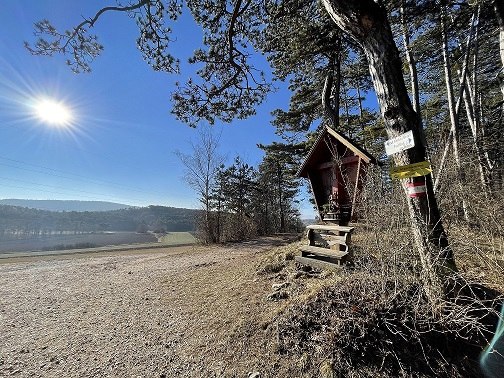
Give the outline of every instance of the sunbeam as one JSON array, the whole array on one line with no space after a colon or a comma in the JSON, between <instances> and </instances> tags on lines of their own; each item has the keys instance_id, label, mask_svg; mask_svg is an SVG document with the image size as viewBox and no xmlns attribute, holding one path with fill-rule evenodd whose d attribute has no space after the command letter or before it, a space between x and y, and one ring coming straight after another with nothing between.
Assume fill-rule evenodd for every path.
<instances>
[{"instance_id":1,"label":"sunbeam","mask_svg":"<svg viewBox=\"0 0 504 378\"><path fill-rule=\"evenodd\" d=\"M68 106L56 100L52 99L45 98L38 101L35 105L35 109L37 117L44 122L59 127L66 127L70 125L73 118L72 113Z\"/></svg>"}]
</instances>

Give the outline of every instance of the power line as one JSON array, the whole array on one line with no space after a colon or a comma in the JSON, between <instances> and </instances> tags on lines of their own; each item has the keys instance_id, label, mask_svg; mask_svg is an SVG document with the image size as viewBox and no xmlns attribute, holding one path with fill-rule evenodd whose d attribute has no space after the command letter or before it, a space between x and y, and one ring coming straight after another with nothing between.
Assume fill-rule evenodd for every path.
<instances>
[{"instance_id":1,"label":"power line","mask_svg":"<svg viewBox=\"0 0 504 378\"><path fill-rule=\"evenodd\" d=\"M24 186L6 184L2 184L2 186L12 188L29 190L33 188L24 187ZM38 192L43 192L53 194L65 195L69 195L68 193L53 191L41 189L37 189ZM118 199L111 197L103 196L105 197L104 198L100 200L116 201L115 202L119 201ZM98 200L96 199L98 198L89 196L83 195L79 195L80 198L86 198L92 200Z\"/></svg>"},{"instance_id":2,"label":"power line","mask_svg":"<svg viewBox=\"0 0 504 378\"><path fill-rule=\"evenodd\" d=\"M108 198L109 200L114 197L112 197L98 193L91 192L83 190L61 188L61 187L33 182L24 180L8 178L4 177L0 177L0 180L4 180L13 181L39 186L50 188L53 188L57 190L62 190L69 193L64 193L56 191L50 190L37 189L37 191L42 191L47 192L53 194L62 194L66 195L71 194L74 192L88 194L100 197ZM14 187L29 190L34 188L27 187L7 185L3 185L5 186ZM145 200L141 200L137 198L133 198L129 197L133 201L145 202ZM93 198L97 197L92 197L80 194L77 194L82 197Z\"/></svg>"},{"instance_id":3,"label":"power line","mask_svg":"<svg viewBox=\"0 0 504 378\"><path fill-rule=\"evenodd\" d=\"M93 183L112 185L124 189L142 193L146 191L140 188L121 184L115 182L104 180L94 179L81 175L51 168L18 160L0 156L0 160L1 159L13 162L18 164L22 164L26 165L47 170L48 171L36 170L34 169L8 164L0 161L0 165L22 170L34 172L61 178L69 180L76 180L76 178L81 181L85 181ZM150 191L151 193L164 195L168 194L166 192L156 191ZM70 177L58 174L58 173L62 173L66 175L76 176L74 177Z\"/></svg>"}]
</instances>

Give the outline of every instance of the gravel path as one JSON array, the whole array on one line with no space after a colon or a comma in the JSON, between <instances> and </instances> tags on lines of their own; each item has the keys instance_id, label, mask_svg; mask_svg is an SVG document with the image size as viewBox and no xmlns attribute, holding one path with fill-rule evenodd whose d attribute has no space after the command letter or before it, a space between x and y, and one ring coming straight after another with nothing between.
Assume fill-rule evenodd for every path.
<instances>
[{"instance_id":1,"label":"gravel path","mask_svg":"<svg viewBox=\"0 0 504 378\"><path fill-rule=\"evenodd\" d=\"M254 276L250 267L260 256L261 252L270 248L280 241L271 239L259 242L229 247L179 247L108 256L93 255L42 260L36 259L0 265L0 376L39 377L165 377L192 376L212 376L225 375L225 362L216 356L206 358L224 338L231 325L238 320L256 317L252 310L272 286L268 282L254 286Z\"/></svg>"}]
</instances>

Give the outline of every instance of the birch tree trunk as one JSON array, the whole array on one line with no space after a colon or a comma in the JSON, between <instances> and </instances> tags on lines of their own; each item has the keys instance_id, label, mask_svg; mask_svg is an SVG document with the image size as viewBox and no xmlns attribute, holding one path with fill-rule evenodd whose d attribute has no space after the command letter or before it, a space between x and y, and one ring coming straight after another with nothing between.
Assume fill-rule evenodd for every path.
<instances>
[{"instance_id":1,"label":"birch tree trunk","mask_svg":"<svg viewBox=\"0 0 504 378\"><path fill-rule=\"evenodd\" d=\"M475 19L476 15L474 13L472 18L471 18L468 36L466 44L466 50L463 63L462 74L461 74L459 90L457 101L455 107L455 117L458 121L465 86L466 86L468 66L469 66L470 49L474 32ZM451 128L445 146L442 157L439 164L434 185L434 192L437 193L440 182L445 165L446 159L448 155L452 141L453 135L453 128Z\"/></svg>"},{"instance_id":2,"label":"birch tree trunk","mask_svg":"<svg viewBox=\"0 0 504 378\"><path fill-rule=\"evenodd\" d=\"M444 71L447 93L448 104L451 127L453 153L455 161L455 166L461 200L463 213L465 221L469 224L470 220L468 208L463 189L464 175L461 165L458 142L459 144L459 119L456 111L452 79L451 66L448 45L448 41L446 19L446 5L442 2L441 9L441 15L442 47L444 62Z\"/></svg>"},{"instance_id":3,"label":"birch tree trunk","mask_svg":"<svg viewBox=\"0 0 504 378\"><path fill-rule=\"evenodd\" d=\"M464 100L466 109L466 113L470 126L473 138L473 141L477 159L481 185L484 193L487 198L491 195L490 178L490 169L491 165L483 141L483 133L480 98L478 83L479 51L479 23L481 8L479 4L475 13L475 22L472 27L474 30L474 41L472 71L472 75L467 77L467 81L464 87Z\"/></svg>"},{"instance_id":4,"label":"birch tree trunk","mask_svg":"<svg viewBox=\"0 0 504 378\"><path fill-rule=\"evenodd\" d=\"M463 96L466 110L466 114L470 127L473 138L474 146L478 163L478 168L480 176L480 180L483 191L486 197L490 195L488 173L489 169L485 161L485 152L482 144L481 131L478 109L474 107L475 101L475 94L474 89L471 89L472 85L468 79L469 82L466 84Z\"/></svg>"},{"instance_id":5,"label":"birch tree trunk","mask_svg":"<svg viewBox=\"0 0 504 378\"><path fill-rule=\"evenodd\" d=\"M416 61L411 50L410 43L410 34L406 19L406 9L405 0L402 0L400 8L401 26L403 37L403 45L407 62L409 67L411 87L411 92L413 101L412 105L415 112L416 112L419 119L420 127L420 134L424 145L427 149L427 144L423 124L420 105L420 97ZM426 157L430 158L427 150Z\"/></svg>"},{"instance_id":6,"label":"birch tree trunk","mask_svg":"<svg viewBox=\"0 0 504 378\"><path fill-rule=\"evenodd\" d=\"M350 0L322 0L323 5L334 22L363 48L367 58L374 87L377 95L381 113L384 120L387 134L390 139L410 130L414 133L415 147L394 155L394 162L399 166L423 161L426 155L425 146L422 142L419 119L412 106L402 74L402 67L398 50L395 44L384 7L371 0L354 1ZM441 219L433 188L432 177L429 175L424 178L427 191L426 196L410 198L407 193L407 183L423 181L423 178L413 178L402 181L410 213L412 231L416 247L419 253L425 277L431 282L436 280L433 267L455 269L455 263Z\"/></svg>"}]
</instances>

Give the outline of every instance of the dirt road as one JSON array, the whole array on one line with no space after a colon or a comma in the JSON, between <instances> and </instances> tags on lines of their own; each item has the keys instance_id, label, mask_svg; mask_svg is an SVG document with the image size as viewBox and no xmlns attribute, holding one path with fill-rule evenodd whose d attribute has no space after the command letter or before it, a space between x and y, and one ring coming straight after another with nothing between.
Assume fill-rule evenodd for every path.
<instances>
[{"instance_id":1,"label":"dirt road","mask_svg":"<svg viewBox=\"0 0 504 378\"><path fill-rule=\"evenodd\" d=\"M271 238L252 243L225 247L180 247L164 249L130 251L126 254L71 256L29 259L0 265L0 376L33 377L120 377L245 376L260 370L269 352L235 344L230 348L229 339L236 333L258 328L264 316L274 309L276 304L263 300L271 288L271 282L266 279L258 279L253 267L265 251L283 241Z\"/></svg>"}]
</instances>

